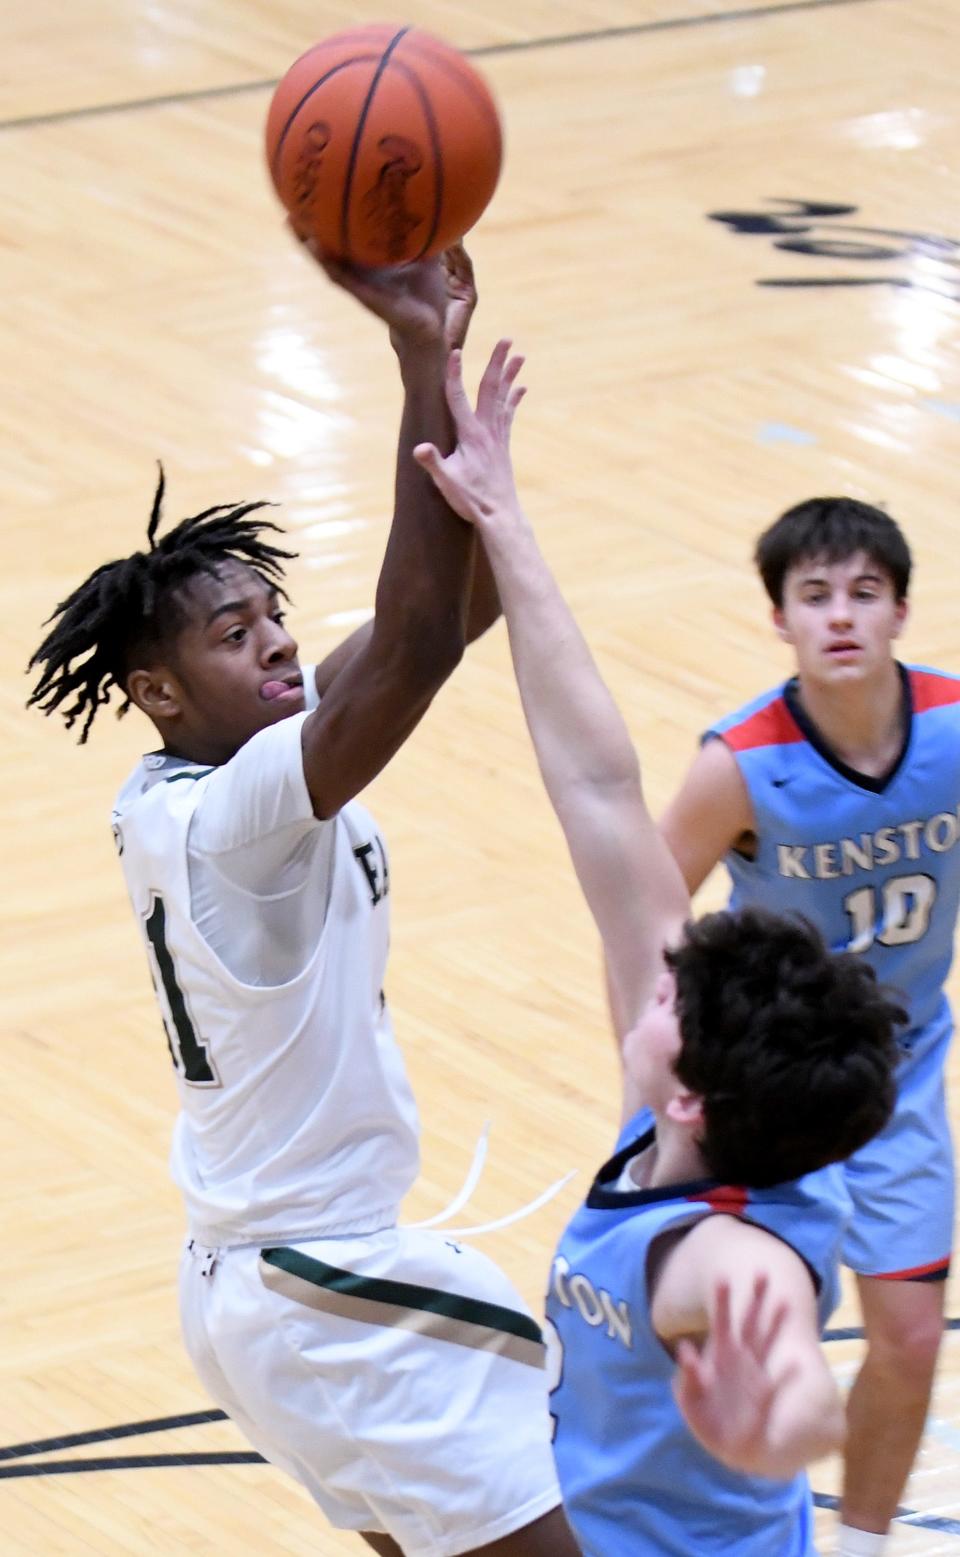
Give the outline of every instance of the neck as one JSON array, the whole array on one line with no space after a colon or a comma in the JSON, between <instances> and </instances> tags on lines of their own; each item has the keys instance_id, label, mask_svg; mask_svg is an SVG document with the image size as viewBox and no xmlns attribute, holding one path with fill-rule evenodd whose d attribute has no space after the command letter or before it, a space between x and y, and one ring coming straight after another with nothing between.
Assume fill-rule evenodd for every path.
<instances>
[{"instance_id":1,"label":"neck","mask_svg":"<svg viewBox=\"0 0 960 1557\"><path fill-rule=\"evenodd\" d=\"M239 748L235 746L230 749L223 743L198 734L194 735L157 724L157 729L162 741L162 751L166 754L206 766L218 766L228 761Z\"/></svg>"},{"instance_id":2,"label":"neck","mask_svg":"<svg viewBox=\"0 0 960 1557\"><path fill-rule=\"evenodd\" d=\"M801 706L833 754L854 771L880 778L894 765L902 747L904 731L904 701L900 675L896 662L891 659L872 679L845 686L827 685L799 677L799 699Z\"/></svg>"},{"instance_id":3,"label":"neck","mask_svg":"<svg viewBox=\"0 0 960 1557\"><path fill-rule=\"evenodd\" d=\"M698 1146L688 1131L675 1131L668 1120L658 1118L656 1126L656 1139L648 1154L648 1161L644 1163L643 1188L657 1188L694 1181L710 1176L708 1167Z\"/></svg>"}]
</instances>

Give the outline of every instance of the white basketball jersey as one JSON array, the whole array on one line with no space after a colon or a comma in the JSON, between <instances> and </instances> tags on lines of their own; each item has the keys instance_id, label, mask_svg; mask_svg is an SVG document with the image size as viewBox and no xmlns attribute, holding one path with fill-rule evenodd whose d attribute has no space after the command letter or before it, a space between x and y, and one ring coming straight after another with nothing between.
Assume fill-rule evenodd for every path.
<instances>
[{"instance_id":1,"label":"white basketball jersey","mask_svg":"<svg viewBox=\"0 0 960 1557\"><path fill-rule=\"evenodd\" d=\"M382 993L389 934L389 876L385 851L369 813L353 802L328 822L314 818L303 772L301 742L302 715L294 715L254 736L230 762L214 769L159 753L144 758L119 794L112 821L130 895L141 926L176 1073L182 1110L175 1129L171 1169L185 1197L191 1232L200 1242L217 1246L376 1230L392 1223L418 1169L416 1110ZM266 926L291 923L266 912L295 893L316 926L296 974L283 983L249 983L236 976L200 933L190 906L196 836L203 837L210 881L217 882L217 860L252 859L263 878L256 884Z\"/></svg>"}]
</instances>

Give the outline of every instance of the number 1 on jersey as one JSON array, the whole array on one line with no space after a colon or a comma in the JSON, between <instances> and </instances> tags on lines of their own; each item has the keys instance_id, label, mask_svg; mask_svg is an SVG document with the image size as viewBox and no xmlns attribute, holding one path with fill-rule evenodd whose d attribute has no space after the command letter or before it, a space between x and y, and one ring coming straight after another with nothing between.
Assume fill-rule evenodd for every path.
<instances>
[{"instance_id":1,"label":"number 1 on jersey","mask_svg":"<svg viewBox=\"0 0 960 1557\"><path fill-rule=\"evenodd\" d=\"M209 1060L206 1047L198 1038L177 978L172 958L165 939L165 906L159 894L154 894L151 910L143 923L163 988L174 1031L164 1014L163 1019L173 1064L189 1084L220 1086L219 1079Z\"/></svg>"}]
</instances>

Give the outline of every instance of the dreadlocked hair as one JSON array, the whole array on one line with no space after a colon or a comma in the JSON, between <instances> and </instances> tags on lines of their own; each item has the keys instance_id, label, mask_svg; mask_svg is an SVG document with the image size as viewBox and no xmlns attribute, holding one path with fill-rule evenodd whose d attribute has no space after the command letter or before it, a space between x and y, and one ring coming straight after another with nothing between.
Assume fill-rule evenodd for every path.
<instances>
[{"instance_id":1,"label":"dreadlocked hair","mask_svg":"<svg viewBox=\"0 0 960 1557\"><path fill-rule=\"evenodd\" d=\"M216 577L220 566L229 560L252 567L285 599L283 560L297 556L262 539L264 530L281 531L279 526L265 519L253 520L247 516L269 505L265 502L217 505L182 521L157 541L166 479L161 466L147 531L148 550L101 565L55 609L44 625L55 624L29 660L28 671L43 666L26 706L38 705L45 715L59 711L68 729L83 718L79 742L85 743L98 708L109 703L114 688L124 694L118 717L126 713L131 701L123 686L131 668L131 653L158 648L181 621L174 593L199 572Z\"/></svg>"}]
</instances>

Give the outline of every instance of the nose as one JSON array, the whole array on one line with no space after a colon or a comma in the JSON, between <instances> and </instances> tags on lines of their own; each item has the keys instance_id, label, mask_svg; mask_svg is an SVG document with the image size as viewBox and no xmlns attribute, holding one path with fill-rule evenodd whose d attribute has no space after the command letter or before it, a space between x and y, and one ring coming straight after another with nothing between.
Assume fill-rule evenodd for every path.
<instances>
[{"instance_id":1,"label":"nose","mask_svg":"<svg viewBox=\"0 0 960 1557\"><path fill-rule=\"evenodd\" d=\"M836 628L849 626L852 618L852 611L849 597L845 591L837 591L831 599L830 612L831 625Z\"/></svg>"},{"instance_id":2,"label":"nose","mask_svg":"<svg viewBox=\"0 0 960 1557\"><path fill-rule=\"evenodd\" d=\"M284 623L269 620L262 662L267 666L288 661L297 657L298 651L298 644Z\"/></svg>"}]
</instances>

